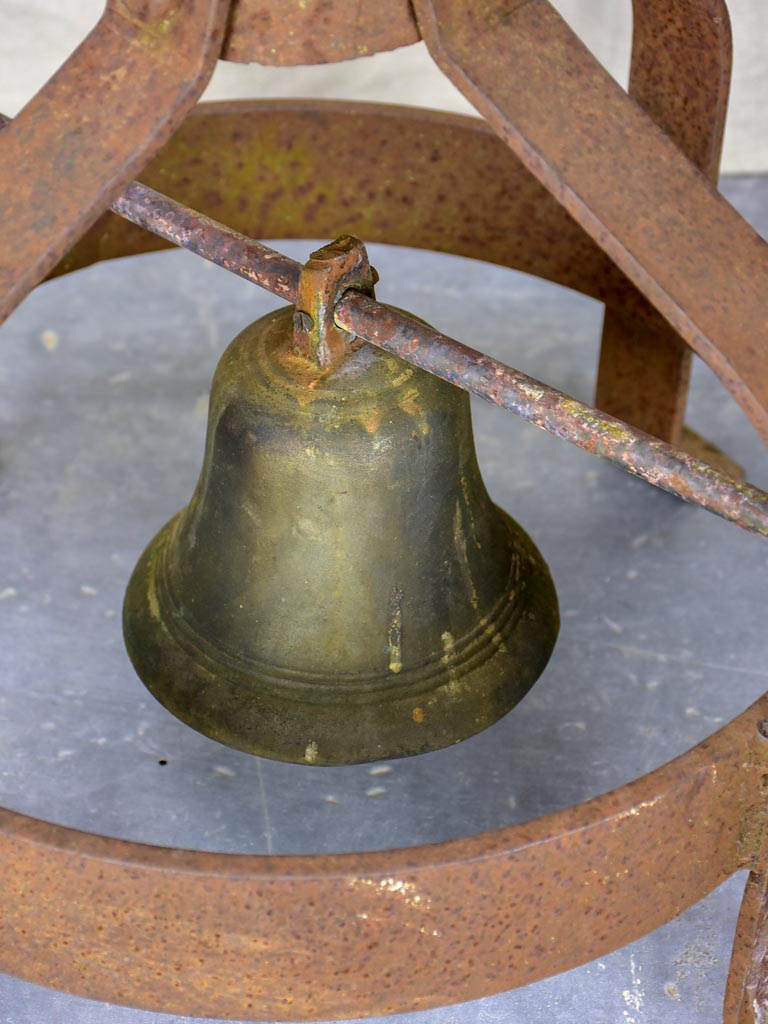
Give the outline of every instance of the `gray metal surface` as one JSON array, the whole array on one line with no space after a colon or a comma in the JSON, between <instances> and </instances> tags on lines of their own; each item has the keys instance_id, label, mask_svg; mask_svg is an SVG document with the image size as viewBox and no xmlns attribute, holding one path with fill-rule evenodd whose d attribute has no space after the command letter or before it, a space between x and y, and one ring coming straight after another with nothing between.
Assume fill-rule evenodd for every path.
<instances>
[{"instance_id":1,"label":"gray metal surface","mask_svg":"<svg viewBox=\"0 0 768 1024\"><path fill-rule=\"evenodd\" d=\"M560 596L564 627L549 669L517 709L489 731L449 750L390 764L320 769L264 761L227 749L181 725L146 693L131 669L121 639L120 606L127 578L145 542L190 496L200 467L208 386L218 355L243 325L277 305L270 296L183 252L102 265L40 288L0 331L0 523L0 804L71 826L141 841L213 850L292 853L380 848L446 839L529 819L617 786L682 752L739 712L768 687L765 649L768 545L701 511L691 508L489 406L474 406L479 459L493 498L524 524L550 563ZM473 1024L494 1021L563 1024L581 1019L594 1024L717 1022L743 877L735 878L668 927L594 964L502 997L402 1017L402 1024ZM585 400L592 399L602 309L590 300L522 275L456 258L371 246L371 259L382 274L378 297L412 311L449 333ZM169 1024L183 1019L92 1003L0 976L0 1020L7 1024ZM766 453L739 410L700 365L696 370L689 423L745 466L753 483L768 486ZM725 187L758 229L768 221L766 182L739 178ZM305 259L311 243L281 243L281 250Z\"/></svg>"}]
</instances>

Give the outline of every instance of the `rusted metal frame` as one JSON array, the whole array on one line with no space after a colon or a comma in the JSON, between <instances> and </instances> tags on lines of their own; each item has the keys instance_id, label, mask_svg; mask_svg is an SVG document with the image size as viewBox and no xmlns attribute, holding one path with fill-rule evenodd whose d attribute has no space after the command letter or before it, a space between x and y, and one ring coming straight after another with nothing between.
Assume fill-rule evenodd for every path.
<instances>
[{"instance_id":1,"label":"rusted metal frame","mask_svg":"<svg viewBox=\"0 0 768 1024\"><path fill-rule=\"evenodd\" d=\"M552 815L495 832L435 845L359 854L279 857L205 853L145 846L83 833L0 810L0 970L91 998L175 1013L242 1019L325 1019L416 1010L497 993L578 966L651 931L703 897L737 869L758 868L766 752L758 727L768 715L767 696L715 735L668 764L622 788Z\"/></svg>"},{"instance_id":2,"label":"rusted metal frame","mask_svg":"<svg viewBox=\"0 0 768 1024\"><path fill-rule=\"evenodd\" d=\"M368 104L292 100L288 101L238 101L197 107L158 157L141 174L146 181L254 237L330 237L350 229L366 239L452 252L521 269L577 289L615 306L633 289L606 257L481 120L449 114ZM54 271L61 274L103 259L157 248L164 244L113 215L104 216ZM331 149L346 170L340 178L333 163L323 157ZM514 334L510 334L508 362L514 362ZM369 147L360 149L359 137L369 140Z\"/></svg>"},{"instance_id":3,"label":"rusted metal frame","mask_svg":"<svg viewBox=\"0 0 768 1024\"><path fill-rule=\"evenodd\" d=\"M763 536L768 536L768 494L752 485L740 483L687 453L638 430L449 337L392 308L386 307L360 294L346 294L336 308L336 322L352 334L381 347L461 388L520 416L544 430L612 463L660 488Z\"/></svg>"},{"instance_id":4,"label":"rusted metal frame","mask_svg":"<svg viewBox=\"0 0 768 1024\"><path fill-rule=\"evenodd\" d=\"M616 308L633 302L634 288L482 120L413 108L321 101L277 100L204 104L195 109L158 157L142 173L142 178L252 237L330 237L352 229L365 239L456 253L520 269L578 289ZM104 215L53 272L64 273L100 259L155 249L165 244L113 215ZM642 333L649 305L642 303L635 328ZM685 449L707 462L714 461L709 451L692 452L687 439ZM739 471L716 460L718 467L738 477ZM338 156L338 165L323 158L330 149ZM336 168L343 164L346 173L339 177ZM369 140L361 149L359 137Z\"/></svg>"},{"instance_id":5,"label":"rusted metal frame","mask_svg":"<svg viewBox=\"0 0 768 1024\"><path fill-rule=\"evenodd\" d=\"M239 62L255 62L268 65L302 65L334 62L393 49L419 40L419 33L409 0L357 0L353 6L346 0L306 0L286 6L285 0L234 0L222 56L225 60Z\"/></svg>"},{"instance_id":6,"label":"rusted metal frame","mask_svg":"<svg viewBox=\"0 0 768 1024\"><path fill-rule=\"evenodd\" d=\"M768 1010L768 859L763 851L759 867L751 872L746 886L738 920L724 1004L724 1024L764 1024Z\"/></svg>"},{"instance_id":7,"label":"rusted metal frame","mask_svg":"<svg viewBox=\"0 0 768 1024\"><path fill-rule=\"evenodd\" d=\"M143 181L251 237L332 237L350 230L367 240L453 253L522 270L578 290L603 301L619 302L631 286L602 252L482 120L454 114L387 105L316 100L240 100L198 105L155 159L141 172ZM167 244L111 214L105 214L56 267L52 276L70 272L101 260L164 248ZM331 150L337 159L326 159Z\"/></svg>"},{"instance_id":8,"label":"rusted metal frame","mask_svg":"<svg viewBox=\"0 0 768 1024\"><path fill-rule=\"evenodd\" d=\"M526 419L545 430L605 459L661 488L756 533L768 536L768 493L733 479L682 451L641 432L475 350L365 295L362 291L348 291L335 309L335 322L343 330L378 345L436 375ZM318 274L305 278L303 294L299 276L300 264L140 184L134 182L112 206L117 213L290 301L309 304L309 291ZM349 238L350 246L338 248L343 276L329 280L329 288L361 287L360 244ZM326 288L320 307L305 311L311 320L332 309L332 296ZM333 264L325 262L320 273L325 276ZM346 337L339 335L339 345L346 344ZM314 354L309 340L307 354Z\"/></svg>"},{"instance_id":9,"label":"rusted metal frame","mask_svg":"<svg viewBox=\"0 0 768 1024\"><path fill-rule=\"evenodd\" d=\"M152 0L110 0L101 19L81 45L13 121L0 131L0 215L3 225L3 241L0 245L0 322L43 279L117 194L168 138L203 91L221 49L229 0Z\"/></svg>"},{"instance_id":10,"label":"rusted metal frame","mask_svg":"<svg viewBox=\"0 0 768 1024\"><path fill-rule=\"evenodd\" d=\"M46 828L48 826L42 825L41 826L42 828ZM682 799L682 795L679 795L681 798ZM503 987L507 987L505 984ZM328 233L333 233L329 231ZM272 233L270 232L265 232L268 233ZM90 902L90 899L87 901ZM198 1009L196 1006L196 1010ZM109 841L105 841L108 842L109 844ZM165 963L165 961L162 962Z\"/></svg>"},{"instance_id":11,"label":"rusted metal frame","mask_svg":"<svg viewBox=\"0 0 768 1024\"><path fill-rule=\"evenodd\" d=\"M755 854L750 875L745 889L736 930L724 1002L724 1024L763 1024L768 1014L768 772L763 771L758 780L763 801L753 811L750 829ZM762 722L758 728L764 744L768 747L768 722Z\"/></svg>"},{"instance_id":12,"label":"rusted metal frame","mask_svg":"<svg viewBox=\"0 0 768 1024\"><path fill-rule=\"evenodd\" d=\"M633 30L629 94L710 181L717 181L730 86L732 61L732 33L726 0L632 0Z\"/></svg>"},{"instance_id":13,"label":"rusted metal frame","mask_svg":"<svg viewBox=\"0 0 768 1024\"><path fill-rule=\"evenodd\" d=\"M633 0L632 58L628 93L714 185L716 184L730 82L732 43L726 0ZM666 321L634 291L625 297L621 306L607 304L604 318L595 404L603 410L673 444L681 444L693 352ZM646 307L640 316L639 305Z\"/></svg>"},{"instance_id":14,"label":"rusted metal frame","mask_svg":"<svg viewBox=\"0 0 768 1024\"><path fill-rule=\"evenodd\" d=\"M715 370L761 434L768 441L768 353L765 296L768 285L768 246L713 188L677 147L605 72L547 0L511 4L498 0L478 5L458 0L413 0L420 29L435 60L536 177L544 184L681 336Z\"/></svg>"},{"instance_id":15,"label":"rusted metal frame","mask_svg":"<svg viewBox=\"0 0 768 1024\"><path fill-rule=\"evenodd\" d=\"M742 851L739 856L744 860L745 863L746 859L744 856L743 851ZM164 964L167 957L164 957L163 962ZM44 828L49 827L51 826L45 826L43 825ZM634 811L638 808L633 808ZM105 841L109 843L111 841ZM506 985L503 987L507 987ZM639 810L638 813L640 813ZM385 881L387 880L382 880ZM396 890L399 891L401 890Z\"/></svg>"}]
</instances>

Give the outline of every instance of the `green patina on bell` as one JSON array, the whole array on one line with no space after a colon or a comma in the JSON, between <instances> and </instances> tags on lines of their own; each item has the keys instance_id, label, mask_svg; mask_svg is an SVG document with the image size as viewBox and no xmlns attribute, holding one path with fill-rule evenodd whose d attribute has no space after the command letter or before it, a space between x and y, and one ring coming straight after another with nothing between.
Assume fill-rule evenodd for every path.
<instances>
[{"instance_id":1,"label":"green patina on bell","mask_svg":"<svg viewBox=\"0 0 768 1024\"><path fill-rule=\"evenodd\" d=\"M139 676L156 698L185 723L223 743L258 755L305 764L338 765L419 754L453 744L491 725L515 706L545 668L558 632L557 598L547 567L524 530L488 498L475 455L468 396L462 391L374 347L363 344L334 366L323 368L295 351L292 308L270 314L244 330L223 354L213 382L203 470L191 502L155 536L134 570L124 604L126 646Z\"/></svg>"}]
</instances>

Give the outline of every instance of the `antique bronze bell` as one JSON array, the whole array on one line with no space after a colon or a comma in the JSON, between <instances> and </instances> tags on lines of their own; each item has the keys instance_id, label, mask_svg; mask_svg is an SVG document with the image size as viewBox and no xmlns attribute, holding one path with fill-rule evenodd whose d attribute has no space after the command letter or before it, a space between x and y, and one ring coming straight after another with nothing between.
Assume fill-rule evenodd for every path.
<instances>
[{"instance_id":1,"label":"antique bronze bell","mask_svg":"<svg viewBox=\"0 0 768 1024\"><path fill-rule=\"evenodd\" d=\"M218 741L259 755L306 764L334 765L419 754L457 742L493 724L522 698L548 662L558 629L557 599L547 567L525 531L489 499L477 465L467 393L372 346L357 343L333 324L331 298L344 285L372 291L372 280L362 244L347 237L315 254L303 271L297 306L271 313L245 329L224 352L213 381L204 464L193 499L156 536L139 561L129 585L124 608L124 633L133 665L150 691L179 718Z\"/></svg>"}]
</instances>

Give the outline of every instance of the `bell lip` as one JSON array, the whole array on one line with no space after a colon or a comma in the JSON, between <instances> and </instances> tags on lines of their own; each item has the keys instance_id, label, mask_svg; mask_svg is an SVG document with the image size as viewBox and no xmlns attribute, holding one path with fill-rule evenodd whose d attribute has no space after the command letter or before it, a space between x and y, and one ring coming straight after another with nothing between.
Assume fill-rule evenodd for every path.
<instances>
[{"instance_id":1,"label":"bell lip","mask_svg":"<svg viewBox=\"0 0 768 1024\"><path fill-rule=\"evenodd\" d=\"M143 553L129 581L123 608L123 626L126 649L140 679L157 700L176 717L199 732L223 744L257 756L302 765L335 766L401 758L446 748L489 728L512 710L532 687L549 662L559 630L559 612L556 592L548 567L530 537L505 511L499 510L511 531L525 583L515 594L519 609L510 628L494 643L495 650L456 679L443 677L439 685L380 689L379 698L356 703L339 687L337 700L303 701L297 698L295 687L275 685L274 677L260 692L258 675L233 666L229 658L182 642L172 624L177 613L164 599L156 584L156 568L178 515L162 528Z\"/></svg>"}]
</instances>

